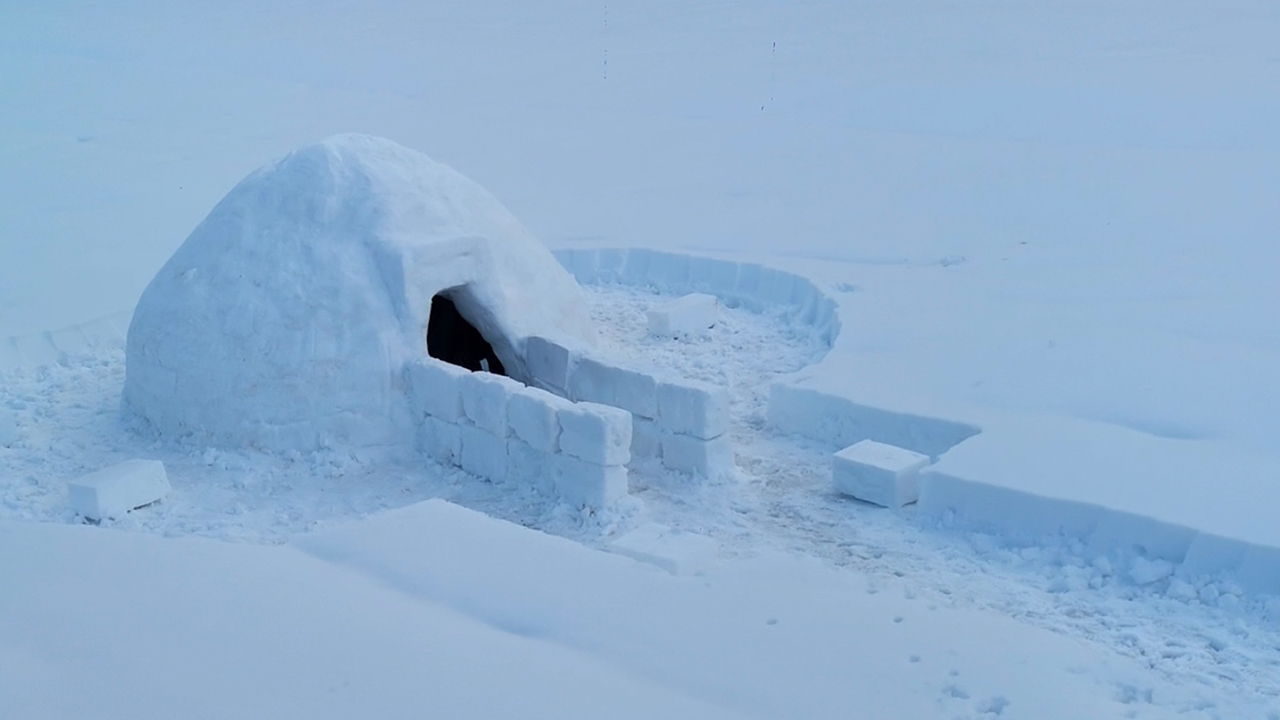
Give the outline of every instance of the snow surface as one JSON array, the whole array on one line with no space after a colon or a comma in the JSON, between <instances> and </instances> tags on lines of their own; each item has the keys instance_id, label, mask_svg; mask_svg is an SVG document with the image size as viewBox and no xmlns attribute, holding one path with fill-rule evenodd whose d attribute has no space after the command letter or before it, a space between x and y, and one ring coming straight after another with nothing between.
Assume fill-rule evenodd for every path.
<instances>
[{"instance_id":1,"label":"snow surface","mask_svg":"<svg viewBox=\"0 0 1280 720\"><path fill-rule=\"evenodd\" d=\"M426 333L433 295L445 291L490 342L511 376L529 380L523 361L525 339L531 335L589 347L595 338L579 288L548 251L485 190L448 167L385 139L343 134L303 148L249 175L222 200L162 267L142 295L129 327L124 405L168 437L198 435L198 441L232 448L248 445L280 451L339 446L382 449L411 447L412 431L403 372L408 361L427 356Z\"/></svg>"},{"instance_id":2,"label":"snow surface","mask_svg":"<svg viewBox=\"0 0 1280 720\"><path fill-rule=\"evenodd\" d=\"M1020 487L1060 502L1091 489L1160 526L1203 499L1195 519L1263 536L1280 439L1280 332L1270 318L1280 301L1279 206L1280 18L1267 0L1207 4L1154 2L999 3L691 2L365 2L71 3L10 6L0 27L0 160L0 404L16 414L18 444L0 450L0 515L9 520L75 521L65 504L65 480L129 456L161 457L171 469L174 494L113 528L277 543L309 529L438 496L595 545L644 521L713 536L733 572L768 574L737 562L773 551L816 558L849 583L898 584L924 602L1002 616L1144 666L1137 680L1103 670L1121 703L1093 716L1277 717L1279 603L1229 577L1122 546L1091 550L1087 533L1031 534ZM840 300L843 331L826 370L810 365L811 383L848 394L910 432L914 416L982 426L951 468L980 482L992 502L944 508L939 518L867 508L829 493L829 444L773 436L764 426L768 383L821 357L828 347L774 343L788 328L742 321L765 337L731 338L752 362L699 348L628 343L687 369L760 381L732 384L741 485L692 486L656 469L640 477L636 504L611 517L583 516L434 465L386 470L329 450L272 458L253 450L158 447L122 432L115 412L124 377L118 318L127 314L163 262L237 180L287 149L355 129L425 150L477 179L552 247L632 247L705 252L800 273ZM236 676L322 718L328 689L283 677L289 668L349 668L309 654L306 639L385 619L388 631L361 639L372 678L395 649L415 610L347 590L351 579L322 572L299 598L373 608L316 620L279 613L295 644L217 654L220 610L273 603L271 576L311 573L304 560L279 548L212 545L20 523L31 543L0 542L7 577L34 579L0 586L5 632L42 627L63 643L0 646L0 699L37 697L18 716L56 717L66 678L104 678L100 688L150 699L123 677L131 666L62 627L102 632L52 615L93 619L89 597L103 596L130 640L169 632L184 643L137 643L156 657L225 660L174 691L201 699L259 654L273 661ZM227 584L221 607L181 593L182 625L134 613L138 593L74 585L45 598L32 572L50 578L82 559L107 577L166 553L170 574L136 575L142 588L181 583L218 553L230 571L252 573L256 556L280 558L262 577ZM885 716L943 717L1019 712L958 682L973 704L888 707ZM466 652L524 658L472 635L449 645L456 688L491 670ZM337 707L339 717L416 704L394 666L385 676L403 682ZM499 693L470 692L446 714L517 715ZM245 689L208 702L242 716L262 695ZM1043 660L1059 650L1019 635L1006 644ZM519 686L554 707L553 680ZM756 606L746 592L722 598L720 612ZM189 707L168 700L153 716L189 716ZM812 690L813 703L844 686L844 677Z\"/></svg>"}]
</instances>

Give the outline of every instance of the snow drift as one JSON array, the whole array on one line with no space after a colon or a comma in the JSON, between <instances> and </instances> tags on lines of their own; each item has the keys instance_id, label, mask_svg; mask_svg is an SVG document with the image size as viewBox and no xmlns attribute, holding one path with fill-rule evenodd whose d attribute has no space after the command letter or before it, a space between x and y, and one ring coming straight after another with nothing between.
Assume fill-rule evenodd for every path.
<instances>
[{"instance_id":1,"label":"snow drift","mask_svg":"<svg viewBox=\"0 0 1280 720\"><path fill-rule=\"evenodd\" d=\"M405 362L427 355L426 333L433 297L442 293L491 345L509 375L525 381L524 342L531 334L589 347L595 336L579 287L551 255L492 195L454 170L388 140L344 134L301 149L251 174L229 193L187 239L143 292L127 334L125 412L146 417L163 435L194 435L211 444L246 444L272 450L307 450L325 446L412 447L412 431L403 376Z\"/></svg>"}]
</instances>

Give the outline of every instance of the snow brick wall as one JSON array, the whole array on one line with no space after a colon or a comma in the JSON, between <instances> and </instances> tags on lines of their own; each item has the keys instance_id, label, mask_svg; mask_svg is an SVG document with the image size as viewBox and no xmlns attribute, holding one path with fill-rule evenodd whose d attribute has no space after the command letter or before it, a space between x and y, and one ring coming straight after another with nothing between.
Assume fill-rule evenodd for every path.
<instances>
[{"instance_id":1,"label":"snow brick wall","mask_svg":"<svg viewBox=\"0 0 1280 720\"><path fill-rule=\"evenodd\" d=\"M513 483L559 499L574 506L605 507L627 494L632 427L630 414L618 408L587 402L575 403L541 389L527 386L506 377L483 372L474 372L427 357L407 365L407 377L420 450L442 464L453 465L496 483Z\"/></svg>"},{"instance_id":2,"label":"snow brick wall","mask_svg":"<svg viewBox=\"0 0 1280 720\"><path fill-rule=\"evenodd\" d=\"M625 410L632 418L630 454L634 461L658 460L669 469L706 478L731 477L734 466L733 451L727 433L729 426L729 396L726 388L688 379L664 377L568 348L545 338L531 337L526 348L527 366L535 384L552 393L576 402L595 403Z\"/></svg>"}]
</instances>

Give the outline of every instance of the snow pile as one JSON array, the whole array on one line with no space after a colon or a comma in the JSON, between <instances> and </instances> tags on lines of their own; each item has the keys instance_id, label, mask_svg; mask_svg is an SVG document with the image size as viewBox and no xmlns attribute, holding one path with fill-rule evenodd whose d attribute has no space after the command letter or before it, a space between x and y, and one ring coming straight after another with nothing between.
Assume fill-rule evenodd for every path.
<instances>
[{"instance_id":1,"label":"snow pile","mask_svg":"<svg viewBox=\"0 0 1280 720\"><path fill-rule=\"evenodd\" d=\"M484 189L447 167L384 139L344 134L304 148L250 175L220 202L158 273L141 297L128 333L125 404L168 436L199 433L204 442L285 450L341 445L371 447L410 444L412 430L401 369L408 360L426 356L425 334L433 296L444 292L488 341L512 377L525 379L524 341L534 334L588 347L595 338L580 290L551 254Z\"/></svg>"}]
</instances>

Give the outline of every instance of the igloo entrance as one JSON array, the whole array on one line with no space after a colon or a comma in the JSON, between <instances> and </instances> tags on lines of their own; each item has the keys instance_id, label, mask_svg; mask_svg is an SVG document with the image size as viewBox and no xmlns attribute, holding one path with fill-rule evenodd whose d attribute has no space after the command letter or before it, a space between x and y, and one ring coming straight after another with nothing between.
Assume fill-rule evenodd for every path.
<instances>
[{"instance_id":1,"label":"igloo entrance","mask_svg":"<svg viewBox=\"0 0 1280 720\"><path fill-rule=\"evenodd\" d=\"M454 301L448 297L447 292L435 295L432 299L426 339L428 355L433 358L474 371L485 371L500 375L506 375L505 369L489 342L484 337L459 311Z\"/></svg>"}]
</instances>

